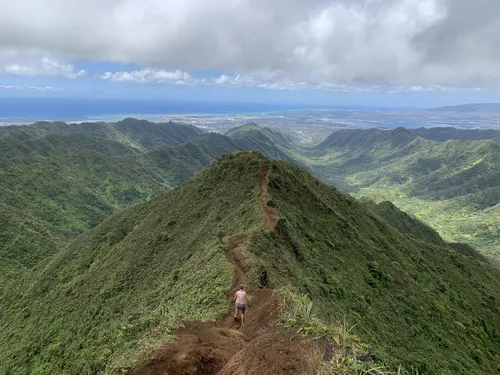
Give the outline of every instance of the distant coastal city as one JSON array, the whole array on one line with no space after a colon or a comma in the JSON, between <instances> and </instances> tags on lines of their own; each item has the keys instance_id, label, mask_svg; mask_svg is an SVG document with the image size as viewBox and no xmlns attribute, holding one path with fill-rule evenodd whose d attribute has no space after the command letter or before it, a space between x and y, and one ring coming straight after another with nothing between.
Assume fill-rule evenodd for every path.
<instances>
[{"instance_id":1,"label":"distant coastal city","mask_svg":"<svg viewBox=\"0 0 500 375\"><path fill-rule=\"evenodd\" d=\"M55 113L51 116L45 117L13 118L14 117L2 118L0 113L0 126L30 124L37 121L62 121L70 123L95 122L114 122L130 117L156 122L174 122L190 124L210 132L223 133L232 128L244 125L248 123L256 123L261 126L285 130L291 134L300 142L306 144L316 142L323 139L335 129L368 128L393 129L399 127L413 128L426 127L442 127L451 126L463 129L500 129L500 112L489 107L485 108L477 107L471 108L464 106L423 110L351 109L307 109L246 113L242 112L213 114L209 113L132 113L79 116Z\"/></svg>"}]
</instances>

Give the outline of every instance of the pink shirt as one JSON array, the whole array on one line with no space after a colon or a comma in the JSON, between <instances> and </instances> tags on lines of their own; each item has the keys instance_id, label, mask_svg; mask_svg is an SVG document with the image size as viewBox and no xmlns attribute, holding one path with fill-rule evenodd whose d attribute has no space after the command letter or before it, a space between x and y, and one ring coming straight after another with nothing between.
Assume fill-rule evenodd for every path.
<instances>
[{"instance_id":1,"label":"pink shirt","mask_svg":"<svg viewBox=\"0 0 500 375\"><path fill-rule=\"evenodd\" d=\"M246 292L241 290L240 290L236 292L236 303L243 304L247 303L246 302Z\"/></svg>"}]
</instances>

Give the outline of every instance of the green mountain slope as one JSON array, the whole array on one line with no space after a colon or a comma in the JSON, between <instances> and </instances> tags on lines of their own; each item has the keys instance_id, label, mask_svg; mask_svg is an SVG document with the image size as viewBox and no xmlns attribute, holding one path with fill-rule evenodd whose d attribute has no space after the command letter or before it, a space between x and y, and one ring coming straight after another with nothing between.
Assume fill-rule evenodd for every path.
<instances>
[{"instance_id":1,"label":"green mountain slope","mask_svg":"<svg viewBox=\"0 0 500 375\"><path fill-rule=\"evenodd\" d=\"M165 145L174 146L179 145L204 134L204 131L191 125L178 124L170 122L168 123L154 123L144 120L140 120L128 118L118 122L108 125L117 132L129 142L136 144L142 148L150 150Z\"/></svg>"},{"instance_id":2,"label":"green mountain slope","mask_svg":"<svg viewBox=\"0 0 500 375\"><path fill-rule=\"evenodd\" d=\"M257 185L261 169L260 160L249 157L220 161L183 186L141 205L126 209L77 239L66 249L50 261L40 266L36 273L25 275L23 280L6 292L1 302L0 324L2 332L0 362L3 373L19 374L34 373L94 373L109 363L117 365L142 351L146 350L158 340L168 337L171 329L182 319L214 319L226 310L226 296L233 275L217 236L220 231L227 233L241 233L258 228L261 218L255 201Z\"/></svg>"},{"instance_id":3,"label":"green mountain slope","mask_svg":"<svg viewBox=\"0 0 500 375\"><path fill-rule=\"evenodd\" d=\"M214 319L226 311L227 292L231 286L232 271L217 237L244 233L249 235L243 254L250 270L247 283L267 275L266 282L272 288L286 287L308 294L315 302L316 312L326 321L345 316L365 342L373 348L374 358L391 366L418 367L421 374L495 374L499 371L500 329L500 273L487 264L398 231L353 198L321 183L303 170L289 162L270 161L255 153L241 153L223 157L182 186L145 203L124 210L78 238L62 252L10 287L0 299L0 371L6 374L85 374L129 368L169 336L172 328L182 319ZM276 207L280 218L275 230L263 231L257 196L266 164L269 168L267 192L268 205Z\"/></svg>"},{"instance_id":4,"label":"green mountain slope","mask_svg":"<svg viewBox=\"0 0 500 375\"><path fill-rule=\"evenodd\" d=\"M364 341L373 345L375 358L394 365L401 363L407 368L418 367L421 373L470 374L485 374L498 372L498 356L500 319L498 319L499 293L497 285L499 272L488 265L463 256L448 248L434 245L398 231L367 211L360 203L319 182L294 165L277 162L273 166L269 181L269 192L282 220L272 235L263 234L253 241L249 250L258 259L256 268L261 272L265 270L272 286L287 285L299 287L311 296L324 316L348 316L349 320L359 323L358 330Z\"/></svg>"},{"instance_id":5,"label":"green mountain slope","mask_svg":"<svg viewBox=\"0 0 500 375\"><path fill-rule=\"evenodd\" d=\"M392 202L384 201L377 204L371 201L367 201L363 199L368 208L385 220L389 224L398 230L403 233L417 238L426 242L434 244L443 247L448 247L460 253L481 261L487 262L487 258L480 254L470 245L463 243L446 243L434 229L416 219L415 217L398 209Z\"/></svg>"},{"instance_id":6,"label":"green mountain slope","mask_svg":"<svg viewBox=\"0 0 500 375\"><path fill-rule=\"evenodd\" d=\"M291 137L278 130L259 126L254 123L250 123L241 127L234 128L228 131L225 135L238 142L245 150L253 150L262 152L267 156L274 159L292 160L289 154L295 147Z\"/></svg>"},{"instance_id":7,"label":"green mountain slope","mask_svg":"<svg viewBox=\"0 0 500 375\"><path fill-rule=\"evenodd\" d=\"M51 134L41 138L19 142L11 141L0 141L1 152L0 167L0 201L12 214L9 223L10 228L1 231L2 235L10 237L0 247L0 252L28 267L35 264L49 253L57 251L57 246L96 225L118 209L135 202L145 200L168 188L169 183L151 163L134 150L119 143L81 133L67 135ZM30 217L29 221L37 223L37 228L48 235L46 241L37 241L30 226L26 226L24 217ZM26 262L20 260L26 257L30 259ZM50 237L55 241L47 241Z\"/></svg>"},{"instance_id":8,"label":"green mountain slope","mask_svg":"<svg viewBox=\"0 0 500 375\"><path fill-rule=\"evenodd\" d=\"M344 190L379 201L389 200L431 225L449 242L469 242L491 257L500 259L497 248L500 237L496 223L500 218L499 148L494 130L462 130L451 128L379 130L375 129L341 130L334 133L314 149L301 149L284 133L252 124L230 130L226 135L206 134L194 127L170 123L156 124L134 119L126 119L118 123L90 123L86 124L38 123L33 126L0 128L0 175L4 177L0 202L19 212L15 216L28 215L59 239L40 248L25 225L17 221L15 233L27 233L14 238L22 249L35 249L34 263L55 251L70 238L94 226L110 214L127 205L143 201L172 186L177 186L208 165L218 156L239 150L259 150L268 157L290 160L307 167L320 179ZM8 243L2 253L17 254ZM17 264L16 256L9 256ZM10 235L8 241L15 241Z\"/></svg>"},{"instance_id":9,"label":"green mountain slope","mask_svg":"<svg viewBox=\"0 0 500 375\"><path fill-rule=\"evenodd\" d=\"M210 133L175 147L162 147L150 152L148 156L169 178L177 183L185 182L196 173L200 171L211 163L217 157L237 151L246 149L245 146L238 143L230 138L218 134Z\"/></svg>"},{"instance_id":10,"label":"green mountain slope","mask_svg":"<svg viewBox=\"0 0 500 375\"><path fill-rule=\"evenodd\" d=\"M371 201L362 200L369 209L378 215L389 224L401 232L413 236L422 240L443 247L448 245L446 243L435 230L408 214L400 210L391 202L387 201L381 202L377 204Z\"/></svg>"},{"instance_id":11,"label":"green mountain slope","mask_svg":"<svg viewBox=\"0 0 500 375\"><path fill-rule=\"evenodd\" d=\"M94 227L108 216L129 205L147 200L170 188L186 181L221 155L240 150L251 150L254 146L271 158L283 155L272 142L264 142L258 137L253 143L246 139L233 139L219 134L208 134L194 127L172 123L157 124L135 119L126 119L117 123L93 123L73 124L40 122L30 126L16 126L0 128L0 204L6 208L0 227L0 257L9 265L1 268L0 291L7 279L23 269L31 267L51 254L55 253L76 236Z\"/></svg>"},{"instance_id":12,"label":"green mountain slope","mask_svg":"<svg viewBox=\"0 0 500 375\"><path fill-rule=\"evenodd\" d=\"M56 253L62 246L77 235L95 226L111 214L131 204L144 201L181 182L158 167L156 162L147 156L146 151L158 145L176 146L196 137L203 136L204 132L194 127L170 123L157 124L131 119L115 123L101 123L73 124L40 122L30 126L14 126L0 128L0 204L3 208L0 220L0 256L2 260L0 290L6 281L25 268L30 268L49 255Z\"/></svg>"},{"instance_id":13,"label":"green mountain slope","mask_svg":"<svg viewBox=\"0 0 500 375\"><path fill-rule=\"evenodd\" d=\"M309 155L301 159L321 179L356 195L368 197L377 201L391 201L403 210L412 213L438 231L448 242L469 242L486 254L494 259L500 260L498 249L500 234L496 223L500 218L500 145L493 140L470 140L452 139L441 142L424 139L416 134L429 138L440 139L432 128L426 135L423 129L414 130L396 129L392 131L370 130L346 130L335 132L315 149L316 155ZM450 132L444 139L461 137Z\"/></svg>"},{"instance_id":14,"label":"green mountain slope","mask_svg":"<svg viewBox=\"0 0 500 375\"><path fill-rule=\"evenodd\" d=\"M452 127L435 127L431 128L424 128L410 129L410 132L425 139L442 142L449 140L478 140L491 139L500 142L500 131L489 129L459 129Z\"/></svg>"},{"instance_id":15,"label":"green mountain slope","mask_svg":"<svg viewBox=\"0 0 500 375\"><path fill-rule=\"evenodd\" d=\"M153 149L160 146L166 145L175 146L204 134L202 130L193 126L173 123L154 123L144 120L140 120L132 118L128 118L115 123L84 123L68 124L61 122L38 122L30 126L16 126L0 127L0 140L15 140L22 141L40 138L49 134L70 135L77 133L81 133L120 142L128 146L132 146L139 149Z\"/></svg>"},{"instance_id":16,"label":"green mountain slope","mask_svg":"<svg viewBox=\"0 0 500 375\"><path fill-rule=\"evenodd\" d=\"M374 129L343 129L336 131L317 146L316 148L322 150L336 147L362 149L367 149L378 148L382 145L389 144L392 148L405 145L417 137L410 130L403 128L399 128L390 131Z\"/></svg>"}]
</instances>

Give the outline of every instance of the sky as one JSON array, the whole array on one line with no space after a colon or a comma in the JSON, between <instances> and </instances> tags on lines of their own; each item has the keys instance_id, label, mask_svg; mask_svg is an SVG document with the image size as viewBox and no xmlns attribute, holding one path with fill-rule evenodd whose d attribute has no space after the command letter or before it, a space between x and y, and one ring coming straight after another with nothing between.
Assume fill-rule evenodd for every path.
<instances>
[{"instance_id":1,"label":"sky","mask_svg":"<svg viewBox=\"0 0 500 375\"><path fill-rule=\"evenodd\" d=\"M3 0L0 15L0 96L58 96L225 101L236 101L400 107L426 107L474 102L500 102L500 1L495 0L153 0Z\"/></svg>"}]
</instances>

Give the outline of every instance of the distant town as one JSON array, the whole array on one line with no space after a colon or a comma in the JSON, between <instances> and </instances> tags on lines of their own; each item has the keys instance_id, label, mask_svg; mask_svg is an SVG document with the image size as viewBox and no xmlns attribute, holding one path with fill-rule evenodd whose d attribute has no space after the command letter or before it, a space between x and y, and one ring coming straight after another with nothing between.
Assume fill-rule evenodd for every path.
<instances>
[{"instance_id":1,"label":"distant town","mask_svg":"<svg viewBox=\"0 0 500 375\"><path fill-rule=\"evenodd\" d=\"M145 119L154 122L165 122L169 121L190 124L211 132L223 133L232 128L254 122L261 126L285 130L292 134L299 142L306 144L314 143L324 138L336 129L361 128L375 127L382 129L391 129L399 127L413 128L426 127L444 127L451 126L464 129L495 129L500 130L500 111L492 110L490 104L483 107L469 105L422 110L388 110L384 109L376 110L347 109L315 110L294 110L256 114L222 114L218 115L206 114L123 114L90 117L86 120L75 121L70 118L64 121L69 122L107 122L118 121L126 117ZM34 123L32 119L0 119L0 125L20 125ZM48 121L51 119L42 119Z\"/></svg>"}]
</instances>

